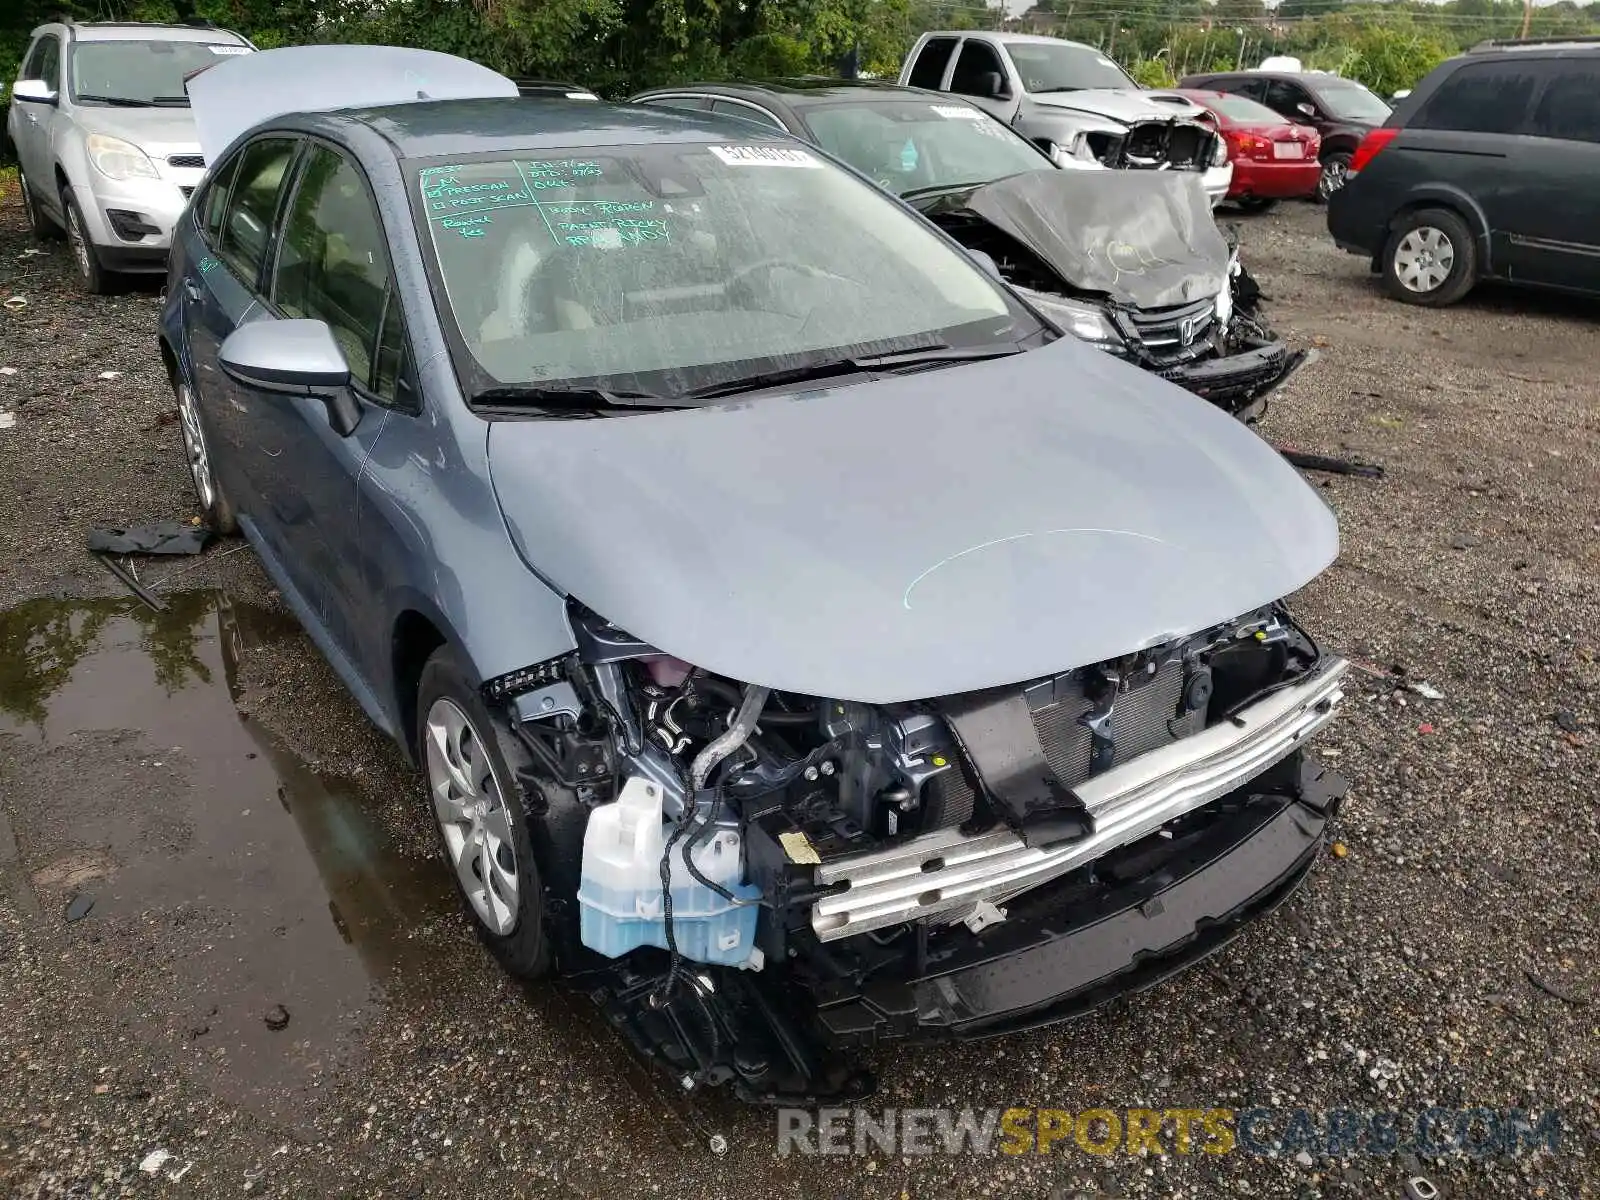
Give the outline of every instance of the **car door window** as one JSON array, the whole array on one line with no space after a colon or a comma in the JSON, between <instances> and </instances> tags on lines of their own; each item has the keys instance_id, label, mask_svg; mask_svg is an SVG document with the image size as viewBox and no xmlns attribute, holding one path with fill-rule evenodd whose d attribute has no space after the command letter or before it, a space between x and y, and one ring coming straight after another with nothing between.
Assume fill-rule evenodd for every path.
<instances>
[{"instance_id":1,"label":"car door window","mask_svg":"<svg viewBox=\"0 0 1600 1200\"><path fill-rule=\"evenodd\" d=\"M736 101L716 100L711 103L710 109L714 113L739 117L782 130L787 129L776 116L766 110L755 105Z\"/></svg>"},{"instance_id":2,"label":"car door window","mask_svg":"<svg viewBox=\"0 0 1600 1200\"><path fill-rule=\"evenodd\" d=\"M925 42L908 77L909 86L938 90L942 84L945 70L957 43L955 38L935 37Z\"/></svg>"},{"instance_id":3,"label":"car door window","mask_svg":"<svg viewBox=\"0 0 1600 1200\"><path fill-rule=\"evenodd\" d=\"M1464 65L1445 79L1407 124L1413 129L1509 134L1525 131L1527 114L1536 86L1536 78L1526 62L1483 62Z\"/></svg>"},{"instance_id":4,"label":"car door window","mask_svg":"<svg viewBox=\"0 0 1600 1200\"><path fill-rule=\"evenodd\" d=\"M318 319L327 322L348 363L352 379L385 400L393 401L404 340L398 306L389 309L391 273L385 239L378 212L361 171L345 157L320 145L311 151L288 209L277 256L270 298L284 317ZM390 343L380 348L380 332L388 326Z\"/></svg>"},{"instance_id":5,"label":"car door window","mask_svg":"<svg viewBox=\"0 0 1600 1200\"><path fill-rule=\"evenodd\" d=\"M60 44L57 38L52 35L46 35L40 39L29 58L29 65L24 71L23 77L42 80L54 91L60 91Z\"/></svg>"},{"instance_id":6,"label":"car door window","mask_svg":"<svg viewBox=\"0 0 1600 1200\"><path fill-rule=\"evenodd\" d=\"M1304 89L1295 84L1280 80L1272 80L1267 83L1265 91L1265 102L1268 107L1286 116L1298 119L1307 115L1298 107L1302 104L1311 104L1310 98Z\"/></svg>"},{"instance_id":7,"label":"car door window","mask_svg":"<svg viewBox=\"0 0 1600 1200\"><path fill-rule=\"evenodd\" d=\"M279 200L297 144L293 138L266 138L250 144L242 151L216 243L217 256L230 266L249 287L255 288L260 277Z\"/></svg>"},{"instance_id":8,"label":"car door window","mask_svg":"<svg viewBox=\"0 0 1600 1200\"><path fill-rule=\"evenodd\" d=\"M993 80L998 75L1003 89L1005 77L1004 68L996 51L987 43L975 40L968 40L962 45L951 80L949 90L955 93L985 98L994 96Z\"/></svg>"},{"instance_id":9,"label":"car door window","mask_svg":"<svg viewBox=\"0 0 1600 1200\"><path fill-rule=\"evenodd\" d=\"M215 249L218 244L231 187L239 166L242 155L236 154L222 165L207 184L202 201L203 230L207 244Z\"/></svg>"},{"instance_id":10,"label":"car door window","mask_svg":"<svg viewBox=\"0 0 1600 1200\"><path fill-rule=\"evenodd\" d=\"M1535 136L1600 144L1600 60L1563 62L1553 69L1534 110L1528 132Z\"/></svg>"},{"instance_id":11,"label":"car door window","mask_svg":"<svg viewBox=\"0 0 1600 1200\"><path fill-rule=\"evenodd\" d=\"M707 106L707 102L704 98L691 96L661 96L648 98L642 102L648 105L698 111L704 111Z\"/></svg>"}]
</instances>

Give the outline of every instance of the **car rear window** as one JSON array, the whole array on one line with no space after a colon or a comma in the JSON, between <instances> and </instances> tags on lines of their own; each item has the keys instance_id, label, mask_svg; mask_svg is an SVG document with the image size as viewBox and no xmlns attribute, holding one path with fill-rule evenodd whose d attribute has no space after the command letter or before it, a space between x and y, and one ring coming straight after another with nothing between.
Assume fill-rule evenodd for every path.
<instances>
[{"instance_id":1,"label":"car rear window","mask_svg":"<svg viewBox=\"0 0 1600 1200\"><path fill-rule=\"evenodd\" d=\"M1245 124L1276 125L1291 123L1276 111L1243 96L1227 94L1213 96L1209 95L1197 99L1199 103L1214 110L1234 122Z\"/></svg>"},{"instance_id":2,"label":"car rear window","mask_svg":"<svg viewBox=\"0 0 1600 1200\"><path fill-rule=\"evenodd\" d=\"M1565 61L1550 64L1547 82L1534 110L1528 132L1537 136L1595 143L1600 143L1600 61L1590 59Z\"/></svg>"},{"instance_id":3,"label":"car rear window","mask_svg":"<svg viewBox=\"0 0 1600 1200\"><path fill-rule=\"evenodd\" d=\"M1414 129L1510 134L1524 131L1526 115L1538 80L1527 60L1517 62L1497 61L1464 64L1448 76L1407 123Z\"/></svg>"},{"instance_id":4,"label":"car rear window","mask_svg":"<svg viewBox=\"0 0 1600 1200\"><path fill-rule=\"evenodd\" d=\"M423 165L412 185L413 202L426 222L437 278L465 354L463 374L472 391L500 385L593 386L673 395L753 371L793 367L831 350L909 338L948 345L981 344L1037 331L1039 325L970 259L882 192L798 144L754 140L749 144L667 144L579 149Z\"/></svg>"}]
</instances>

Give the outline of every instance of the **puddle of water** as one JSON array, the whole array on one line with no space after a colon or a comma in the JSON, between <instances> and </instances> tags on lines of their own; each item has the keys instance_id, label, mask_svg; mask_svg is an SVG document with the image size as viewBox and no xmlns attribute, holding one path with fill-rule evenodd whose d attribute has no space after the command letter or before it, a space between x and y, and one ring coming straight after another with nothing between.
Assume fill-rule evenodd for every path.
<instances>
[{"instance_id":1,"label":"puddle of water","mask_svg":"<svg viewBox=\"0 0 1600 1200\"><path fill-rule=\"evenodd\" d=\"M399 855L353 783L313 773L237 710L239 658L257 644L295 634L293 622L278 614L228 603L218 592L175 593L159 614L130 599L34 600L0 615L0 763L8 762L0 812L8 810L22 866L41 902L43 920L57 920L73 892L93 894L95 910L78 929L122 963L109 999L134 1031L179 1050L186 1068L202 1070L213 1089L246 1102L301 1088L354 1053L357 1033L382 1003L382 984L428 952L414 936L422 925L456 910L456 900L438 864ZM280 1004L291 1014L287 1028L273 1031L264 1019Z\"/></svg>"}]
</instances>

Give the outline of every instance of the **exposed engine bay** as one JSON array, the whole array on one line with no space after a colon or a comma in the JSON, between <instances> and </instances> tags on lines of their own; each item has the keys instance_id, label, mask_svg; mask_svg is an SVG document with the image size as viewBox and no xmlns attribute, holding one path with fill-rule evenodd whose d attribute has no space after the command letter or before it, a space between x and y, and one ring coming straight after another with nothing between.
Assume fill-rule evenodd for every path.
<instances>
[{"instance_id":1,"label":"exposed engine bay","mask_svg":"<svg viewBox=\"0 0 1600 1200\"><path fill-rule=\"evenodd\" d=\"M777 692L707 673L644 644L573 604L576 654L487 683L485 697L504 706L530 756L517 775L533 823L558 957L642 1052L694 1082L731 1082L750 1099L859 1094L866 1084L835 1052L886 1038L966 1037L1005 1031L1018 1005L1004 986L977 1003L939 970L977 970L1009 936L1036 953L1060 932L1044 914L1103 915L1118 890L1174 878L1175 863L1299 805L1325 813L1343 789L1301 759L1301 740L1333 715L1344 663L1327 658L1278 603L1213 628L1107 662L978 693L884 706ZM1080 1008L1099 1002L1088 985L1077 989Z\"/></svg>"},{"instance_id":2,"label":"exposed engine bay","mask_svg":"<svg viewBox=\"0 0 1600 1200\"><path fill-rule=\"evenodd\" d=\"M942 195L924 211L959 242L993 261L1000 273L1046 315L1077 336L1203 396L1242 419L1253 420L1263 412L1267 395L1309 360L1308 352L1291 352L1266 324L1260 287L1240 262L1236 238L1218 229L1199 181L1194 174L1062 171L1021 174L956 194Z\"/></svg>"}]
</instances>

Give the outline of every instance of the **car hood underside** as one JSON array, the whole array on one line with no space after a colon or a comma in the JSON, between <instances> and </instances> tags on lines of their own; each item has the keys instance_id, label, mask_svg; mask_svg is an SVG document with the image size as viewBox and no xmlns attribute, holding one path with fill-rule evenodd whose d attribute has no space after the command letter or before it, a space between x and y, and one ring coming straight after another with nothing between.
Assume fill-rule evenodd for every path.
<instances>
[{"instance_id":1,"label":"car hood underside","mask_svg":"<svg viewBox=\"0 0 1600 1200\"><path fill-rule=\"evenodd\" d=\"M1006 177L965 192L944 196L925 208L931 217L977 218L1030 249L1069 289L1106 294L1112 300L1138 308L1160 308L1217 296L1226 281L1231 253L1212 215L1209 200L1197 173L1178 171L1077 171L1043 170Z\"/></svg>"},{"instance_id":2,"label":"car hood underside","mask_svg":"<svg viewBox=\"0 0 1600 1200\"><path fill-rule=\"evenodd\" d=\"M812 391L765 395L695 410L586 419L495 420L487 437L491 475L511 536L527 563L553 586L667 653L727 676L794 692L880 703L945 695L1013 682L1112 658L1222 622L1301 587L1337 553L1336 520L1321 499L1258 437L1211 405L1070 337L1000 360Z\"/></svg>"}]
</instances>

